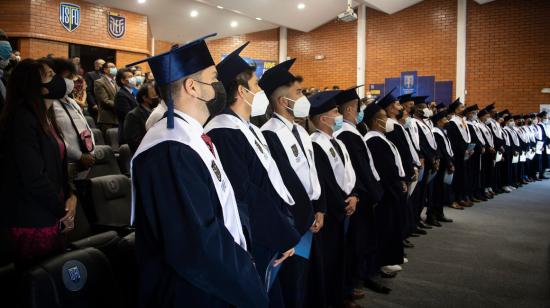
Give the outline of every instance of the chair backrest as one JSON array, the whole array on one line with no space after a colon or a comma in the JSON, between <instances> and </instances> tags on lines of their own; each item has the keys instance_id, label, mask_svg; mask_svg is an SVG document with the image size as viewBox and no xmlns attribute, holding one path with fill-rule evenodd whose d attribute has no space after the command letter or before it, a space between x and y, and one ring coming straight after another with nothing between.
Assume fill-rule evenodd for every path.
<instances>
[{"instance_id":1,"label":"chair backrest","mask_svg":"<svg viewBox=\"0 0 550 308\"><path fill-rule=\"evenodd\" d=\"M109 262L103 253L94 248L85 248L85 249L68 252L43 262L23 274L22 283L24 298L27 302L24 306L33 308L52 307L121 307L121 293L118 288Z\"/></svg>"},{"instance_id":2,"label":"chair backrest","mask_svg":"<svg viewBox=\"0 0 550 308\"><path fill-rule=\"evenodd\" d=\"M70 232L67 233L67 242L74 242L89 236L92 235L92 231L90 225L83 208L80 199L78 200L76 207L76 213L74 219L74 229Z\"/></svg>"},{"instance_id":3,"label":"chair backrest","mask_svg":"<svg viewBox=\"0 0 550 308\"><path fill-rule=\"evenodd\" d=\"M131 182L129 178L123 175L109 175L90 179L90 194L96 220L91 223L103 226L117 228L125 227L130 225L131 205Z\"/></svg>"},{"instance_id":4,"label":"chair backrest","mask_svg":"<svg viewBox=\"0 0 550 308\"><path fill-rule=\"evenodd\" d=\"M100 129L94 128L92 128L92 132L94 137L95 145L105 145L105 140L104 142L103 134Z\"/></svg>"},{"instance_id":5,"label":"chair backrest","mask_svg":"<svg viewBox=\"0 0 550 308\"><path fill-rule=\"evenodd\" d=\"M87 122L89 127L92 128L96 128L96 125L94 119L90 116L86 115L85 118Z\"/></svg>"},{"instance_id":6,"label":"chair backrest","mask_svg":"<svg viewBox=\"0 0 550 308\"><path fill-rule=\"evenodd\" d=\"M130 148L127 144L124 144L120 146L119 151L118 161L121 173L126 175L129 176L130 174L130 163L132 156L132 152Z\"/></svg>"},{"instance_id":7,"label":"chair backrest","mask_svg":"<svg viewBox=\"0 0 550 308\"><path fill-rule=\"evenodd\" d=\"M120 169L111 147L107 145L96 145L94 152L95 160L95 164L91 167L87 177L91 178L108 175L120 174Z\"/></svg>"},{"instance_id":8,"label":"chair backrest","mask_svg":"<svg viewBox=\"0 0 550 308\"><path fill-rule=\"evenodd\" d=\"M118 152L119 148L118 133L118 128L110 128L106 130L106 136L105 136L107 144L111 146L113 150L113 151Z\"/></svg>"}]
</instances>

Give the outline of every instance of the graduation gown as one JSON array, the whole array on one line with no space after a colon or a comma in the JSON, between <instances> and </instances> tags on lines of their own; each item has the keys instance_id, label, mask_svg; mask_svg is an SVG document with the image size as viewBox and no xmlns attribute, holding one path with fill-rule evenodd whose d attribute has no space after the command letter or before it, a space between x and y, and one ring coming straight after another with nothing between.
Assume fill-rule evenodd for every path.
<instances>
[{"instance_id":1,"label":"graduation gown","mask_svg":"<svg viewBox=\"0 0 550 308\"><path fill-rule=\"evenodd\" d=\"M402 206L400 203L403 199L402 183L405 176L404 170L399 167L400 161L396 147L392 152L392 144L382 133L375 131L369 131L366 135L364 139L371 152L373 161L376 169L379 175L383 190L382 198L375 208L375 215L378 250L378 266L402 264L404 255L401 225L399 217L399 212ZM395 151L397 155L390 156Z\"/></svg>"},{"instance_id":2,"label":"graduation gown","mask_svg":"<svg viewBox=\"0 0 550 308\"><path fill-rule=\"evenodd\" d=\"M478 122L478 126L483 134L484 140L486 141L485 148L485 152L482 156L482 173L484 177L483 184L485 189L491 188L495 186L495 179L494 162L495 158L493 138L492 132L490 127L484 123Z\"/></svg>"},{"instance_id":3,"label":"graduation gown","mask_svg":"<svg viewBox=\"0 0 550 308\"><path fill-rule=\"evenodd\" d=\"M249 249L254 259L259 273L264 277L269 262L279 253L285 252L293 247L298 243L300 236L294 227L292 216L289 211L289 207L293 205L294 201L280 178L279 171L276 167L268 172L260 160L254 147L261 151L259 155L269 155L267 146L259 129L253 133L248 126L231 109L225 109L222 113L210 121L205 127L205 131L215 144L225 171L234 189L239 208L240 217L244 227L247 231L249 243ZM252 146L240 127L242 126L251 133L250 137L254 140ZM276 163L267 157L266 163Z\"/></svg>"},{"instance_id":4,"label":"graduation gown","mask_svg":"<svg viewBox=\"0 0 550 308\"><path fill-rule=\"evenodd\" d=\"M469 194L468 187L468 170L467 172L468 162L464 160L466 151L471 141L471 137L468 130L468 127L461 122L462 118L455 115L448 123L445 128L454 153L454 160L455 172L453 178L453 187L457 201L465 200Z\"/></svg>"},{"instance_id":5,"label":"graduation gown","mask_svg":"<svg viewBox=\"0 0 550 308\"><path fill-rule=\"evenodd\" d=\"M378 272L378 268L376 262L376 223L374 213L374 207L382 199L383 189L380 182L380 178L374 166L371 155L360 133L354 125L345 121L342 128L335 133L336 138L344 144L349 154L350 160L356 175L357 184L365 189L359 192L360 203L357 206L356 211L350 218L350 229L348 233L348 241L350 254L348 270L355 275L354 279L358 279L365 278Z\"/></svg>"},{"instance_id":6,"label":"graduation gown","mask_svg":"<svg viewBox=\"0 0 550 308\"><path fill-rule=\"evenodd\" d=\"M454 166L453 158L454 154L451 144L444 130L443 130L438 127L433 128L435 138L438 145L438 154L440 158L440 166L437 172L437 174L434 180L433 199L433 204L436 209L436 214L442 214L442 208L446 205L452 203L452 187L448 184L444 183L444 178L448 172L448 170Z\"/></svg>"},{"instance_id":7,"label":"graduation gown","mask_svg":"<svg viewBox=\"0 0 550 308\"><path fill-rule=\"evenodd\" d=\"M482 157L482 153L484 150L486 142L480 129L477 122L473 121L467 121L469 131L471 138L471 143L475 144L474 152L470 158L468 162L468 176L469 190L470 194L476 196L480 196L483 192L484 185L483 182L484 177L482 173L482 168L481 163Z\"/></svg>"},{"instance_id":8,"label":"graduation gown","mask_svg":"<svg viewBox=\"0 0 550 308\"><path fill-rule=\"evenodd\" d=\"M202 126L197 121L181 112L175 110L174 129L166 129L166 119L162 119L146 134L132 162L133 200L133 214L136 230L136 251L139 267L139 307L268 307L268 300L266 292L246 247L231 186L218 159L213 156L201 138Z\"/></svg>"}]
</instances>

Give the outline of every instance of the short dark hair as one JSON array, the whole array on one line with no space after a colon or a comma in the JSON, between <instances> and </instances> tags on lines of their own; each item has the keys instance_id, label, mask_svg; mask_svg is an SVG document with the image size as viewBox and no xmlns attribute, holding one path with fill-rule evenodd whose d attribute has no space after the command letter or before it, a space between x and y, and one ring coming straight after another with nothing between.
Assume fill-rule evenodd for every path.
<instances>
[{"instance_id":1,"label":"short dark hair","mask_svg":"<svg viewBox=\"0 0 550 308\"><path fill-rule=\"evenodd\" d=\"M149 90L149 88L154 87L154 83L150 82L146 82L140 87L137 93L137 100L139 104L143 104L144 103L144 99L143 98L148 96Z\"/></svg>"},{"instance_id":2,"label":"short dark hair","mask_svg":"<svg viewBox=\"0 0 550 308\"><path fill-rule=\"evenodd\" d=\"M102 68L101 66L102 70L109 68L108 66L111 62L112 64L112 62L105 61L102 66Z\"/></svg>"},{"instance_id":3,"label":"short dark hair","mask_svg":"<svg viewBox=\"0 0 550 308\"><path fill-rule=\"evenodd\" d=\"M231 81L227 87L226 91L228 95L227 96L227 102L228 106L229 106L233 105L236 101L235 95L236 96L237 95L238 87L241 86L246 87L244 88L249 89L248 81L250 80L255 72L255 69L251 68L248 69L238 74L235 78L235 79Z\"/></svg>"},{"instance_id":4,"label":"short dark hair","mask_svg":"<svg viewBox=\"0 0 550 308\"><path fill-rule=\"evenodd\" d=\"M123 87L124 85L122 82L123 77L124 79L124 74L130 72L130 73L132 72L128 69L126 68L122 68L118 70L117 69L117 73L115 79L116 83L119 87Z\"/></svg>"},{"instance_id":5,"label":"short dark hair","mask_svg":"<svg viewBox=\"0 0 550 308\"><path fill-rule=\"evenodd\" d=\"M56 74L62 74L66 72L67 72L72 75L76 75L77 73L75 65L69 60L64 58L52 58L50 59L46 59L44 62L48 63L48 65L53 65L51 67Z\"/></svg>"}]
</instances>

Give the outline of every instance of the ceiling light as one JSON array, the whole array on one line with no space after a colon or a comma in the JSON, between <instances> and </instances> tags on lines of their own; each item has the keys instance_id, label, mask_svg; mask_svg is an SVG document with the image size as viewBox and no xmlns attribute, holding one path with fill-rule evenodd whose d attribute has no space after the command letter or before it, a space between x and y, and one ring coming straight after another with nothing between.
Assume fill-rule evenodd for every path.
<instances>
[{"instance_id":1,"label":"ceiling light","mask_svg":"<svg viewBox=\"0 0 550 308\"><path fill-rule=\"evenodd\" d=\"M230 26L234 28L238 26L238 23L236 21L232 21L230 24Z\"/></svg>"},{"instance_id":2,"label":"ceiling light","mask_svg":"<svg viewBox=\"0 0 550 308\"><path fill-rule=\"evenodd\" d=\"M146 0L138 0L138 3L142 4L146 2Z\"/></svg>"},{"instance_id":3,"label":"ceiling light","mask_svg":"<svg viewBox=\"0 0 550 308\"><path fill-rule=\"evenodd\" d=\"M196 10L192 10L190 13L190 16L193 17L197 17L198 16L198 12Z\"/></svg>"},{"instance_id":4,"label":"ceiling light","mask_svg":"<svg viewBox=\"0 0 550 308\"><path fill-rule=\"evenodd\" d=\"M243 14L241 11L237 10L233 10L233 12L239 14Z\"/></svg>"},{"instance_id":5,"label":"ceiling light","mask_svg":"<svg viewBox=\"0 0 550 308\"><path fill-rule=\"evenodd\" d=\"M297 8L301 10L305 9L305 4L303 3L299 3L297 6Z\"/></svg>"},{"instance_id":6,"label":"ceiling light","mask_svg":"<svg viewBox=\"0 0 550 308\"><path fill-rule=\"evenodd\" d=\"M258 17L255 18L257 19L255 20L262 21L262 18Z\"/></svg>"},{"instance_id":7,"label":"ceiling light","mask_svg":"<svg viewBox=\"0 0 550 308\"><path fill-rule=\"evenodd\" d=\"M225 7L218 5L217 7L218 9L222 9Z\"/></svg>"}]
</instances>

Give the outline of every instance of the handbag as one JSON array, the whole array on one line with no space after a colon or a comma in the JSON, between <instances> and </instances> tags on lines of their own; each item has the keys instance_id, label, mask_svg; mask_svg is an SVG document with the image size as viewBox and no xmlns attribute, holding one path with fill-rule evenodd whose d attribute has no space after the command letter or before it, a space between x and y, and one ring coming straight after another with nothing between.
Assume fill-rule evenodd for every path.
<instances>
[{"instance_id":1,"label":"handbag","mask_svg":"<svg viewBox=\"0 0 550 308\"><path fill-rule=\"evenodd\" d=\"M81 152L86 153L91 153L94 149L94 147L90 130L86 129L79 133L77 128L72 117L64 103L61 100L60 103L63 108L67 114L71 122L72 126L76 133L78 137L79 145Z\"/></svg>"}]
</instances>

